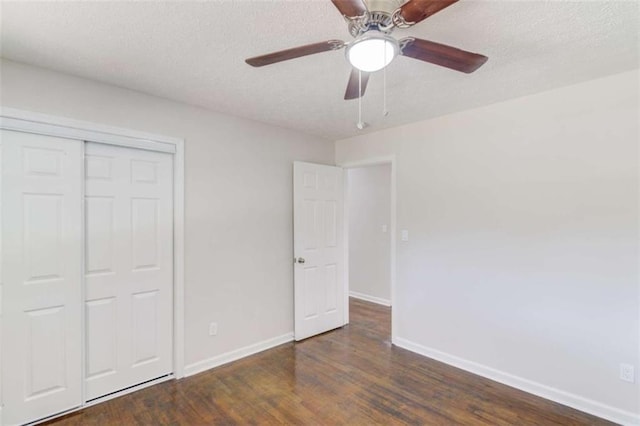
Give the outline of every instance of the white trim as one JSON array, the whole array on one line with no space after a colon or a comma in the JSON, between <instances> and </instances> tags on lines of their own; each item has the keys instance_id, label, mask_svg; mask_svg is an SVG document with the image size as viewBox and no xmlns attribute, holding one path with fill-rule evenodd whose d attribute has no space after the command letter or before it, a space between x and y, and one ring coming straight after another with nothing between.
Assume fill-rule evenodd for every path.
<instances>
[{"instance_id":1,"label":"white trim","mask_svg":"<svg viewBox=\"0 0 640 426\"><path fill-rule=\"evenodd\" d=\"M392 306L391 305L391 301L389 299L379 298L381 297L372 296L357 292L353 291L349 291L349 296L358 299L388 307Z\"/></svg>"},{"instance_id":2,"label":"white trim","mask_svg":"<svg viewBox=\"0 0 640 426\"><path fill-rule=\"evenodd\" d=\"M80 289L82 305L81 314L81 329L82 331L80 340L81 344L81 366L82 370L81 379L81 399L82 403L81 407L85 405L87 385L85 375L87 371L87 335L86 330L87 320L86 303L87 299L86 294L86 282L87 278L86 269L87 252L86 241L86 182L87 184L85 165L86 147L87 143L83 141L81 144L81 163L80 167L81 185L81 223L84 225L80 226L81 240L81 268L78 274L80 278Z\"/></svg>"},{"instance_id":3,"label":"white trim","mask_svg":"<svg viewBox=\"0 0 640 426\"><path fill-rule=\"evenodd\" d=\"M184 139L170 137L132 130L27 111L6 107L0 107L0 129L12 130L60 137L82 141L87 141L133 148L169 153L173 154L174 186L174 232L174 346L173 377L178 378L184 377L184 216Z\"/></svg>"},{"instance_id":4,"label":"white trim","mask_svg":"<svg viewBox=\"0 0 640 426\"><path fill-rule=\"evenodd\" d=\"M92 123L25 111L3 106L0 110L0 128L8 130L15 130L23 132L40 134L84 141L96 142L133 148L172 153L176 152L176 146L182 144L184 140L164 136Z\"/></svg>"},{"instance_id":5,"label":"white trim","mask_svg":"<svg viewBox=\"0 0 640 426\"><path fill-rule=\"evenodd\" d=\"M184 377L184 364L185 342L184 338L185 328L184 322L185 314L185 284L184 279L185 275L184 260L184 216L185 194L184 142L181 140L175 144L174 163L174 219L173 238L174 260L174 360L174 372L175 378L179 379Z\"/></svg>"},{"instance_id":6,"label":"white trim","mask_svg":"<svg viewBox=\"0 0 640 426\"><path fill-rule=\"evenodd\" d=\"M391 245L391 264L390 268L391 282L391 304L393 308L391 312L391 329L391 342L395 343L396 336L398 335L398 311L396 302L397 300L396 286L397 272L397 201L397 163L394 155L391 162L391 232L390 237L392 242Z\"/></svg>"},{"instance_id":7,"label":"white trim","mask_svg":"<svg viewBox=\"0 0 640 426\"><path fill-rule=\"evenodd\" d=\"M640 414L636 414L623 410L558 389L551 387L517 376L468 360L431 348L413 342L397 336L395 345L408 350L475 374L529 393L593 415L624 425L640 425Z\"/></svg>"},{"instance_id":8,"label":"white trim","mask_svg":"<svg viewBox=\"0 0 640 426\"><path fill-rule=\"evenodd\" d=\"M395 154L390 156L374 157L356 161L339 163L338 166L346 169L387 164L391 164L391 200L390 235L391 244L390 253L390 277L391 295L390 306L396 306L396 284L397 240L396 236L397 232L397 167ZM345 197L345 203L344 237L346 250L345 257L345 262L347 273L345 280L348 289L349 288L348 265L348 204L347 200L348 188L346 186ZM397 335L398 313L398 309L394 308L391 312L391 342L395 344L395 340ZM349 292L345 292L345 299L347 319L348 319L348 300ZM348 179L345 179L345 185L348 185Z\"/></svg>"},{"instance_id":9,"label":"white trim","mask_svg":"<svg viewBox=\"0 0 640 426\"><path fill-rule=\"evenodd\" d=\"M343 256L343 292L344 296L343 305L343 313L344 325L349 324L350 318L349 302L350 286L349 276L350 272L349 251L349 205L348 201L349 197L349 174L343 167L343 245L344 249Z\"/></svg>"},{"instance_id":10,"label":"white trim","mask_svg":"<svg viewBox=\"0 0 640 426\"><path fill-rule=\"evenodd\" d=\"M188 377L236 360L267 350L285 343L293 342L294 337L294 333L292 332L266 340L228 352L185 366L185 376Z\"/></svg>"}]
</instances>

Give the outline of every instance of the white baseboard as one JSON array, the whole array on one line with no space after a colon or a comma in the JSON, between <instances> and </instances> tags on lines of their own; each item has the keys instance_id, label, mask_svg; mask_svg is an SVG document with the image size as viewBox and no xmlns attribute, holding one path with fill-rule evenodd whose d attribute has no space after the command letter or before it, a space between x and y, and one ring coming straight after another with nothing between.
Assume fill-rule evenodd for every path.
<instances>
[{"instance_id":1,"label":"white baseboard","mask_svg":"<svg viewBox=\"0 0 640 426\"><path fill-rule=\"evenodd\" d=\"M245 347L216 356L185 366L184 370L185 378L216 367L263 351L285 343L293 341L294 336L292 332L286 334L259 342Z\"/></svg>"},{"instance_id":2,"label":"white baseboard","mask_svg":"<svg viewBox=\"0 0 640 426\"><path fill-rule=\"evenodd\" d=\"M636 414L623 410L561 390L554 388L526 379L471 361L430 348L418 344L402 338L396 338L394 344L400 347L475 374L538 396L623 425L640 425L640 414Z\"/></svg>"},{"instance_id":3,"label":"white baseboard","mask_svg":"<svg viewBox=\"0 0 640 426\"><path fill-rule=\"evenodd\" d=\"M378 304L389 307L391 306L391 302L390 300L377 297L368 295L361 293L353 291L349 291L349 296L352 297L366 301Z\"/></svg>"}]
</instances>

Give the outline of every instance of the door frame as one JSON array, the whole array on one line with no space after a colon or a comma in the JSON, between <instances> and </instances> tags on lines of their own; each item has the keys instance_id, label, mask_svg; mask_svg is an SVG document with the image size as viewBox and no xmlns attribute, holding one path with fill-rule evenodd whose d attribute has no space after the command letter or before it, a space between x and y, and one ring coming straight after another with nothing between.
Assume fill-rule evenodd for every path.
<instances>
[{"instance_id":1,"label":"door frame","mask_svg":"<svg viewBox=\"0 0 640 426\"><path fill-rule=\"evenodd\" d=\"M391 189L390 212L390 279L391 301L391 343L395 345L397 334L397 317L398 313L396 307L396 258L397 240L396 236L397 230L397 213L396 206L397 202L396 171L396 159L395 155L374 157L356 161L350 161L337 163L336 165L346 170L347 169L389 164L391 167L390 185ZM349 187L349 182L348 173L345 173L344 182L344 213L345 217L344 224L345 264L344 272L345 292L344 302L345 304L345 324L349 324L349 290L350 286L349 279L349 205L348 201Z\"/></svg>"},{"instance_id":2,"label":"door frame","mask_svg":"<svg viewBox=\"0 0 640 426\"><path fill-rule=\"evenodd\" d=\"M170 153L173 158L173 256L174 267L173 288L173 378L184 378L184 283L184 139L154 134L44 114L6 107L1 107L0 112L0 129L54 136L86 142L94 142L131 148Z\"/></svg>"}]
</instances>

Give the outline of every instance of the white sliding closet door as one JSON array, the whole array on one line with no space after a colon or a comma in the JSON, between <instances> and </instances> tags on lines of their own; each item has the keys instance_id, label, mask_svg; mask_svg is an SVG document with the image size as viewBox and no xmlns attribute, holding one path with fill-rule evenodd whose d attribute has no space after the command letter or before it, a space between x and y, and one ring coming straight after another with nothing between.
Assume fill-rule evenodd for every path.
<instances>
[{"instance_id":1,"label":"white sliding closet door","mask_svg":"<svg viewBox=\"0 0 640 426\"><path fill-rule=\"evenodd\" d=\"M86 400L92 399L168 374L172 372L173 264L173 183L172 156L168 154L93 143L87 143L85 147L85 246L86 250L85 271L86 361L85 366Z\"/></svg>"},{"instance_id":2,"label":"white sliding closet door","mask_svg":"<svg viewBox=\"0 0 640 426\"><path fill-rule=\"evenodd\" d=\"M2 130L2 213L3 333L2 380L4 409L3 420L6 425L25 423L81 405L82 301L81 290L82 234L81 206L82 170L82 142L33 134Z\"/></svg>"}]
</instances>

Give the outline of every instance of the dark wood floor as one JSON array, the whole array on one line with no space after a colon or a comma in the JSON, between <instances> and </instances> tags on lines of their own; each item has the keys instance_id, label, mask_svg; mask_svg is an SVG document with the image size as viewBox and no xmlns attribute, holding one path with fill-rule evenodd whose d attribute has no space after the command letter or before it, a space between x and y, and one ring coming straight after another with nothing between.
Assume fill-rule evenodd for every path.
<instances>
[{"instance_id":1,"label":"dark wood floor","mask_svg":"<svg viewBox=\"0 0 640 426\"><path fill-rule=\"evenodd\" d=\"M351 325L296 344L290 343L183 380L167 382L86 409L51 422L57 425L75 425L142 424L146 425L273 424L335 425L339 424L520 425L603 425L611 423L471 374L390 345L390 309L357 300L351 300Z\"/></svg>"}]
</instances>

